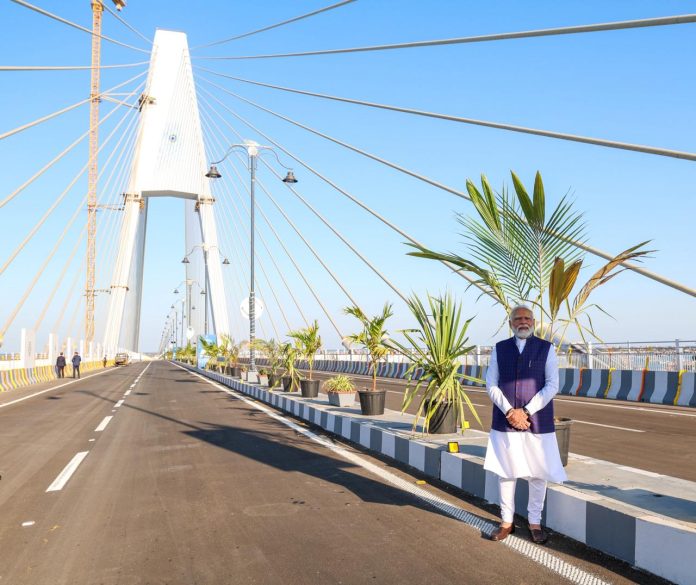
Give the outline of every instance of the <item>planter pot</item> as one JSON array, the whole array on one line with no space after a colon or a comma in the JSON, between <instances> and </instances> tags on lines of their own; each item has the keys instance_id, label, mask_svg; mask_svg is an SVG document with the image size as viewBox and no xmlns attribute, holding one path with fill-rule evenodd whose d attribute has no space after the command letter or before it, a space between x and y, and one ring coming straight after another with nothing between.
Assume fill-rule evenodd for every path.
<instances>
[{"instance_id":1,"label":"planter pot","mask_svg":"<svg viewBox=\"0 0 696 585\"><path fill-rule=\"evenodd\" d=\"M262 386L268 386L269 384L269 378L267 375L263 375L259 374L258 379L258 383Z\"/></svg>"},{"instance_id":2,"label":"planter pot","mask_svg":"<svg viewBox=\"0 0 696 585\"><path fill-rule=\"evenodd\" d=\"M319 393L319 380L301 380L300 383L301 393L303 398L316 398Z\"/></svg>"},{"instance_id":3,"label":"planter pot","mask_svg":"<svg viewBox=\"0 0 696 585\"><path fill-rule=\"evenodd\" d=\"M355 401L355 392L348 393L346 392L327 392L329 403L334 406L343 407L352 406Z\"/></svg>"},{"instance_id":4,"label":"planter pot","mask_svg":"<svg viewBox=\"0 0 696 585\"><path fill-rule=\"evenodd\" d=\"M248 372L246 371L242 371L241 370L240 375L241 380L245 381L247 380Z\"/></svg>"},{"instance_id":5,"label":"planter pot","mask_svg":"<svg viewBox=\"0 0 696 585\"><path fill-rule=\"evenodd\" d=\"M231 373L232 377L236 378L240 378L241 376L241 370L239 367L235 366L233 367L231 367Z\"/></svg>"},{"instance_id":6,"label":"planter pot","mask_svg":"<svg viewBox=\"0 0 696 585\"><path fill-rule=\"evenodd\" d=\"M286 392L292 392L297 391L295 390L297 389L292 387L292 377L288 376L283 376L282 379L282 383L283 391Z\"/></svg>"},{"instance_id":7,"label":"planter pot","mask_svg":"<svg viewBox=\"0 0 696 585\"><path fill-rule=\"evenodd\" d=\"M568 458L570 439L570 432L573 421L569 418L558 417L554 418L555 432L562 464L565 468L568 462Z\"/></svg>"},{"instance_id":8,"label":"planter pot","mask_svg":"<svg viewBox=\"0 0 696 585\"><path fill-rule=\"evenodd\" d=\"M456 433L457 427L457 414L451 403L442 403L437 409L430 420L429 429L429 434L449 434ZM424 408L426 413L429 410L431 401L427 400Z\"/></svg>"},{"instance_id":9,"label":"planter pot","mask_svg":"<svg viewBox=\"0 0 696 585\"><path fill-rule=\"evenodd\" d=\"M250 371L247 374L246 379L248 383L254 383L254 384L259 382L259 376L258 372L254 372Z\"/></svg>"},{"instance_id":10,"label":"planter pot","mask_svg":"<svg viewBox=\"0 0 696 585\"><path fill-rule=\"evenodd\" d=\"M270 374L268 376L268 385L271 390L280 384L280 377L276 375Z\"/></svg>"},{"instance_id":11,"label":"planter pot","mask_svg":"<svg viewBox=\"0 0 696 585\"><path fill-rule=\"evenodd\" d=\"M368 416L378 416L384 414L385 404L386 390L369 391L367 390L359 390L358 392L361 408L361 414Z\"/></svg>"}]
</instances>

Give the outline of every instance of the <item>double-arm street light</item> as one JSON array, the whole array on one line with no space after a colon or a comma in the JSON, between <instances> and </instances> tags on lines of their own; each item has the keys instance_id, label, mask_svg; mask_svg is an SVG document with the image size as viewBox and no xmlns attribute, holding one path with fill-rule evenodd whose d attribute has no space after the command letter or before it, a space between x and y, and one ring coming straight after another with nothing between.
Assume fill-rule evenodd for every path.
<instances>
[{"instance_id":1,"label":"double-arm street light","mask_svg":"<svg viewBox=\"0 0 696 585\"><path fill-rule=\"evenodd\" d=\"M246 150L248 157L248 165L250 173L250 282L249 305L250 332L249 336L250 346L250 361L249 368L250 372L256 372L254 344L255 338L255 287L254 268L255 260L254 245L255 223L255 190L257 157L264 152L271 152L282 167L288 170L283 182L287 184L298 183L292 170L281 163L276 152L271 147L260 145L253 141L247 140L240 144L234 144L230 146L225 154L219 161L213 162L205 176L212 179L217 179L222 177L216 166L225 160L233 150L240 148Z\"/></svg>"},{"instance_id":2,"label":"double-arm street light","mask_svg":"<svg viewBox=\"0 0 696 585\"><path fill-rule=\"evenodd\" d=\"M212 248L219 248L213 245L203 244L195 244L190 251L186 254L181 262L184 264L190 264L189 258L197 248L201 248L204 255L205 285L201 286L197 281L190 279L185 280L187 287L187 299L189 326L191 326L191 317L190 312L193 307L191 305L191 287L195 282L201 289L201 294L205 295L204 300L204 334L208 335L208 295L210 288L208 273L208 251ZM222 264L229 266L230 262L227 257L224 257ZM178 290L175 289L174 293L178 294Z\"/></svg>"}]
</instances>

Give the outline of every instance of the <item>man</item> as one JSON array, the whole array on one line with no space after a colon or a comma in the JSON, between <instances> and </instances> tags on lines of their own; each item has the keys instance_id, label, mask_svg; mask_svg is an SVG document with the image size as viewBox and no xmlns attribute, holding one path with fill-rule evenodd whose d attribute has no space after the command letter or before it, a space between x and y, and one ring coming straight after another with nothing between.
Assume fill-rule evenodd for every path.
<instances>
[{"instance_id":1,"label":"man","mask_svg":"<svg viewBox=\"0 0 696 585\"><path fill-rule=\"evenodd\" d=\"M72 358L73 374L73 378L78 377L76 378L80 378L80 368L81 358L76 350Z\"/></svg>"},{"instance_id":2,"label":"man","mask_svg":"<svg viewBox=\"0 0 696 585\"><path fill-rule=\"evenodd\" d=\"M106 354L103 358L102 363L103 363L103 367L106 368L107 364L107 358Z\"/></svg>"},{"instance_id":3,"label":"man","mask_svg":"<svg viewBox=\"0 0 696 585\"><path fill-rule=\"evenodd\" d=\"M560 458L555 432L552 399L558 391L559 380L557 356L552 344L533 335L535 323L532 311L524 305L517 305L510 313L509 324L514 336L497 344L492 354L486 377L487 392L493 403L493 418L484 467L499 476L501 523L491 536L493 541L501 541L514 531L514 496L517 477L527 478L529 486L528 521L532 540L540 545L547 541L547 535L541 526L541 518L548 481L561 483L567 479Z\"/></svg>"},{"instance_id":4,"label":"man","mask_svg":"<svg viewBox=\"0 0 696 585\"><path fill-rule=\"evenodd\" d=\"M66 366L66 359L62 351L58 357L57 356L56 363L56 372L58 378L64 378L64 370Z\"/></svg>"}]
</instances>

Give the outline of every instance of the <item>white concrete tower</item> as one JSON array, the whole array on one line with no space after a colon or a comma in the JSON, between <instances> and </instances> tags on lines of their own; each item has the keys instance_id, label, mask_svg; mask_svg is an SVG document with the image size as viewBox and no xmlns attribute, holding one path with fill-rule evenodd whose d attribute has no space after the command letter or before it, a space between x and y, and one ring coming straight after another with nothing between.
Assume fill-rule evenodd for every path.
<instances>
[{"instance_id":1,"label":"white concrete tower","mask_svg":"<svg viewBox=\"0 0 696 585\"><path fill-rule=\"evenodd\" d=\"M200 290L206 289L210 300L208 332L219 334L230 332L213 207L209 181L205 176L207 166L187 39L185 33L157 30L154 40L147 87L141 99L141 111L137 138L121 227L118 253L111 284L111 294L104 341L105 352L112 356L118 349L138 351L143 266L147 219L147 202L149 197L175 197L185 199L185 254L188 260L182 293L185 299L186 328L190 327L195 337L203 333L205 303ZM172 276L172 286L176 285L177 277Z\"/></svg>"}]
</instances>

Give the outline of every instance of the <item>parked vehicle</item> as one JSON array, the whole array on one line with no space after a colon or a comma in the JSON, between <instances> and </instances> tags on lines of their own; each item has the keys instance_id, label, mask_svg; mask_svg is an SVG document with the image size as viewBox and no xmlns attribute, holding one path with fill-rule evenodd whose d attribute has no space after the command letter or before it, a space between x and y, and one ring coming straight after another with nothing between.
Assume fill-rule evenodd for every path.
<instances>
[{"instance_id":1,"label":"parked vehicle","mask_svg":"<svg viewBox=\"0 0 696 585\"><path fill-rule=\"evenodd\" d=\"M114 360L114 365L118 366L121 365L127 365L129 362L129 355L126 353L117 353Z\"/></svg>"}]
</instances>

